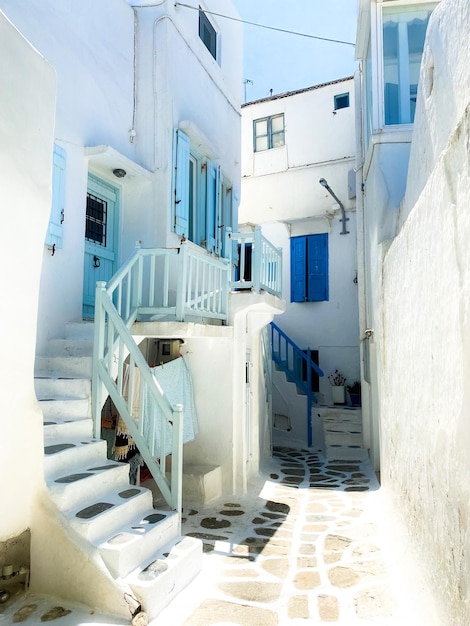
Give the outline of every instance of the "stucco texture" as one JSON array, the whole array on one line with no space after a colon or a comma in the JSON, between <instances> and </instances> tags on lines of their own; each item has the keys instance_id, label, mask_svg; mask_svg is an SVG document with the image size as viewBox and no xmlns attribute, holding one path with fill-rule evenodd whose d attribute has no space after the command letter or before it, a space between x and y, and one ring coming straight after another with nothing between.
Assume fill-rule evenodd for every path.
<instances>
[{"instance_id":1,"label":"stucco texture","mask_svg":"<svg viewBox=\"0 0 470 626\"><path fill-rule=\"evenodd\" d=\"M417 198L401 230L388 251L383 268L383 311L381 405L382 424L381 443L383 485L393 496L397 510L406 522L413 542L417 547L425 576L431 583L443 624L470 624L468 599L470 575L470 487L468 479L470 464L468 452L470 441L470 267L470 216L468 210L470 191L468 148L470 141L470 103L458 107L461 113L444 143L436 121L445 117L447 105L442 89L451 94L449 105L454 111L454 95L460 100L468 93L469 78L460 71L457 50L461 50L463 62L468 54L463 45L470 27L470 13L466 1L447 2L443 0L431 25L426 59L434 49L436 64L446 65L451 58L457 64L454 79L447 75L447 81L435 82L432 94L422 97L416 123L410 168L416 175L408 180L407 197ZM428 158L420 160L420 155L431 153L439 144L443 147L431 165ZM442 36L443 21L449 30ZM462 21L454 19L454 10ZM467 86L455 83L464 80Z\"/></svg>"}]
</instances>

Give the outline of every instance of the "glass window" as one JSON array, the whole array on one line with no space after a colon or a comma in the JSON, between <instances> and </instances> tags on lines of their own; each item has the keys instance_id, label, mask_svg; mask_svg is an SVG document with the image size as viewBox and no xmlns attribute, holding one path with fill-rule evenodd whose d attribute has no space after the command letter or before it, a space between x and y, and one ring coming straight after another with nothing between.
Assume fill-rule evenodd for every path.
<instances>
[{"instance_id":1,"label":"glass window","mask_svg":"<svg viewBox=\"0 0 470 626\"><path fill-rule=\"evenodd\" d=\"M348 108L350 105L349 93L345 93L343 94L335 95L334 98L334 110L338 110L344 108Z\"/></svg>"},{"instance_id":2,"label":"glass window","mask_svg":"<svg viewBox=\"0 0 470 626\"><path fill-rule=\"evenodd\" d=\"M279 115L262 118L254 121L254 151L256 152L283 146L285 142L284 131L284 114L279 114Z\"/></svg>"},{"instance_id":3,"label":"glass window","mask_svg":"<svg viewBox=\"0 0 470 626\"><path fill-rule=\"evenodd\" d=\"M424 4L406 7L400 6L383 8L383 58L385 125L404 124L411 124L414 120L417 91L421 61L428 21L435 4Z\"/></svg>"},{"instance_id":4,"label":"glass window","mask_svg":"<svg viewBox=\"0 0 470 626\"><path fill-rule=\"evenodd\" d=\"M217 41L217 35L215 30L208 18L200 6L199 9L199 36L202 41L215 60L217 51L216 47Z\"/></svg>"}]
</instances>

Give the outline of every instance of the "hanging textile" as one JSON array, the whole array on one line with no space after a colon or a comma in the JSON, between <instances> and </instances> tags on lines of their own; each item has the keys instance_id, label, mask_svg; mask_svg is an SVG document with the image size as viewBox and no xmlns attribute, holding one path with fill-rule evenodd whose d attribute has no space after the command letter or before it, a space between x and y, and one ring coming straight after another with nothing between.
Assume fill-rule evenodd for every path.
<instances>
[{"instance_id":1,"label":"hanging textile","mask_svg":"<svg viewBox=\"0 0 470 626\"><path fill-rule=\"evenodd\" d=\"M191 377L185 358L181 356L179 358L150 369L159 383L171 406L178 404L183 404L183 444L194 440L198 432L198 424ZM147 388L144 393L144 404L143 408L144 422L144 436L149 436L152 420L156 420L155 441L156 458L160 458L171 453L172 425L166 420L161 409ZM162 438L166 442L162 451Z\"/></svg>"}]
</instances>

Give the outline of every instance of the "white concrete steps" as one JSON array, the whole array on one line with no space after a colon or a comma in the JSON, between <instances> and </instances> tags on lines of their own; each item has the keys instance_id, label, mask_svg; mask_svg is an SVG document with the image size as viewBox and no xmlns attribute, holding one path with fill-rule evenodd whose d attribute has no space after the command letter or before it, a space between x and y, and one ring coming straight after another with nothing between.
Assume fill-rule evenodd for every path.
<instances>
[{"instance_id":1,"label":"white concrete steps","mask_svg":"<svg viewBox=\"0 0 470 626\"><path fill-rule=\"evenodd\" d=\"M198 574L202 565L202 543L197 539L188 536L176 538L170 543L126 577L126 581L141 602L149 616L158 615Z\"/></svg>"},{"instance_id":2,"label":"white concrete steps","mask_svg":"<svg viewBox=\"0 0 470 626\"><path fill-rule=\"evenodd\" d=\"M326 455L329 460L365 460L367 457L367 452L363 447L362 424L362 413L360 409L336 406L334 407L320 407L319 410L323 425L323 429L326 448Z\"/></svg>"},{"instance_id":3,"label":"white concrete steps","mask_svg":"<svg viewBox=\"0 0 470 626\"><path fill-rule=\"evenodd\" d=\"M123 490L129 487L129 464L100 459L100 464L82 464L68 467L66 472L60 472L48 478L47 483L51 496L58 508L64 511L73 509L78 510L86 507L92 493L95 499L100 499L111 490Z\"/></svg>"},{"instance_id":4,"label":"white concrete steps","mask_svg":"<svg viewBox=\"0 0 470 626\"><path fill-rule=\"evenodd\" d=\"M44 416L44 472L50 495L58 510L67 521L71 532L71 543L76 532L97 550L119 589L130 588L151 620L195 577L202 567L202 541L179 536L180 518L176 512L154 510L151 490L129 484L129 465L108 460L106 441L93 439L93 422L91 418L91 359L93 336L93 323L78 322L67 325L66 339L51 341L48 355L36 357L35 382L36 394Z\"/></svg>"},{"instance_id":5,"label":"white concrete steps","mask_svg":"<svg viewBox=\"0 0 470 626\"><path fill-rule=\"evenodd\" d=\"M179 522L178 515L172 511L160 511L153 509L141 515L136 516L126 525L122 525L118 532L111 534L97 546L112 575L117 578L126 576L152 555L162 549L177 537Z\"/></svg>"}]
</instances>

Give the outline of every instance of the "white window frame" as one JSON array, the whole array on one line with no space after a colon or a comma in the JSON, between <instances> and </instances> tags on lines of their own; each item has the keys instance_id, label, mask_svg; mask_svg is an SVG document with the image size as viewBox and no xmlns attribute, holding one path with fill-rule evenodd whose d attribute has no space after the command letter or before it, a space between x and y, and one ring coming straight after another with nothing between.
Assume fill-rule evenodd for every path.
<instances>
[{"instance_id":1,"label":"white window frame","mask_svg":"<svg viewBox=\"0 0 470 626\"><path fill-rule=\"evenodd\" d=\"M373 133L383 130L394 132L401 131L411 131L413 127L413 123L405 124L385 125L384 77L383 54L383 8L407 7L418 5L438 4L439 0L379 0L371 6L373 11L371 23L376 25L371 30L372 76L372 83L373 93L378 95L372 104L373 108L372 113Z\"/></svg>"}]
</instances>

